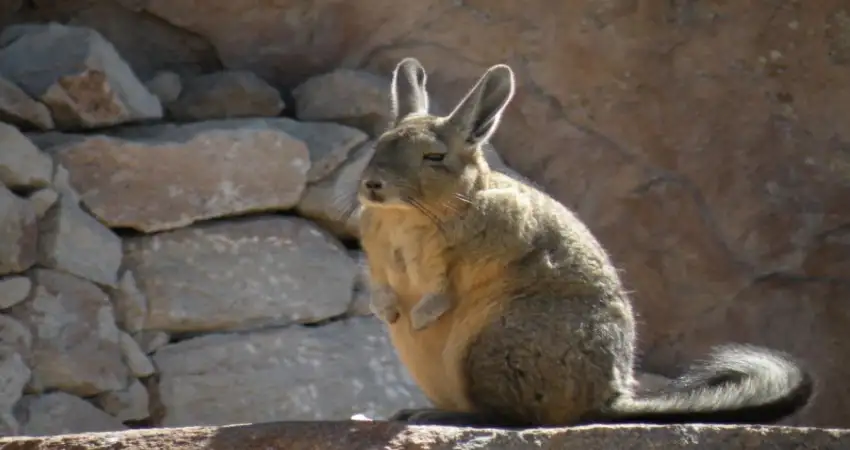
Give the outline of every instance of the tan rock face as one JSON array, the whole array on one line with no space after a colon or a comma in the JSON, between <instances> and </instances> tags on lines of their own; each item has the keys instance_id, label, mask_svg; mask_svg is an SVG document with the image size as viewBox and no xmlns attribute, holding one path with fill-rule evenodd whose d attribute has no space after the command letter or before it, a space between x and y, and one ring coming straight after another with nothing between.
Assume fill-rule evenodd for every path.
<instances>
[{"instance_id":1,"label":"tan rock face","mask_svg":"<svg viewBox=\"0 0 850 450\"><path fill-rule=\"evenodd\" d=\"M731 2L540 1L392 2L284 1L250 5L235 1L216 9L204 9L197 0L150 0L136 5L146 12L207 39L215 47L225 67L248 69L285 86L299 86L310 76L333 72L336 68L369 69L386 78L402 56L417 56L428 70L432 96L443 105L452 106L489 65L506 61L517 72L518 90L493 143L507 162L575 209L608 248L634 294L642 326L639 334L646 364L670 374L709 345L742 335L724 319L745 312L761 341L806 359L814 348L841 348L850 319L833 310L847 280L850 173L850 89L847 6L845 1L763 3ZM848 425L850 393L843 391L816 400L815 406L793 420L810 425ZM798 316L811 319L812 338L789 339L788 333L764 328L766 323L792 322ZM785 290L756 293L747 287L761 285L764 274L777 274L785 280ZM818 374L830 379L850 378L850 366L836 363L829 373L821 361ZM783 310L774 309L771 297L787 291L789 305Z\"/></svg>"},{"instance_id":2,"label":"tan rock face","mask_svg":"<svg viewBox=\"0 0 850 450\"><path fill-rule=\"evenodd\" d=\"M356 266L339 243L312 223L300 218L265 217L205 224L159 234L125 239L125 264L134 274L140 290L148 300L148 312L145 329L171 332L192 332L233 330L302 322L316 322L345 313L351 298Z\"/></svg>"},{"instance_id":3,"label":"tan rock face","mask_svg":"<svg viewBox=\"0 0 850 450\"><path fill-rule=\"evenodd\" d=\"M126 227L148 232L167 230L187 225L199 220L252 212L289 209L297 203L303 191L310 165L310 156L306 145L277 126L274 120L247 119L239 120L202 122L183 125L164 125L117 130L111 135L66 135L64 145L59 137L54 136L49 152L69 170L71 186L80 194L81 201L102 221L112 227Z\"/></svg>"}]
</instances>

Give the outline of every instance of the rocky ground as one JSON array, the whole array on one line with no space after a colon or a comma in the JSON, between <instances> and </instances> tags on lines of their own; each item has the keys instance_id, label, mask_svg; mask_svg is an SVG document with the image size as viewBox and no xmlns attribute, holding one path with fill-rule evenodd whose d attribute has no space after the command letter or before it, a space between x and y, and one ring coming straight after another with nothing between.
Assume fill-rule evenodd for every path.
<instances>
[{"instance_id":1,"label":"rocky ground","mask_svg":"<svg viewBox=\"0 0 850 450\"><path fill-rule=\"evenodd\" d=\"M732 427L688 426L652 427L631 426L609 427L598 426L567 429L542 429L517 432L513 431L443 427L406 427L400 424L378 423L316 422L312 423L278 423L213 427L197 427L86 434L42 438L0 439L3 450L61 450L72 448L82 450L121 449L228 450L236 448L246 450L335 449L358 450L460 450L477 449L500 450L583 450L587 449L624 450L681 450L697 448L701 450L842 450L850 448L850 433L844 430L779 427Z\"/></svg>"}]
</instances>

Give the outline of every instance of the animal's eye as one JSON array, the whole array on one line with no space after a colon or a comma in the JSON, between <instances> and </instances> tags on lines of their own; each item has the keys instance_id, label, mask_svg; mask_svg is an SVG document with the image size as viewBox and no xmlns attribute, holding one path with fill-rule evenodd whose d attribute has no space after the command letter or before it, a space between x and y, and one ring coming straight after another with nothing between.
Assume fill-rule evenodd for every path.
<instances>
[{"instance_id":1,"label":"animal's eye","mask_svg":"<svg viewBox=\"0 0 850 450\"><path fill-rule=\"evenodd\" d=\"M423 157L425 161L439 162L444 160L445 155L440 153L425 153Z\"/></svg>"}]
</instances>

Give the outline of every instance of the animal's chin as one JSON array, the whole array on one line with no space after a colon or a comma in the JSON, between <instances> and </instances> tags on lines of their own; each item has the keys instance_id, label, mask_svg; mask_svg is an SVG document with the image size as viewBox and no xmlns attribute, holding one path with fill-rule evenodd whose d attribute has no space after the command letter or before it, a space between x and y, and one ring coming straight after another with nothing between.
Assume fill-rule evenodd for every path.
<instances>
[{"instance_id":1,"label":"animal's chin","mask_svg":"<svg viewBox=\"0 0 850 450\"><path fill-rule=\"evenodd\" d=\"M405 203L395 198L389 198L375 193L367 192L365 193L359 193L358 196L359 201L364 207L371 208L398 209L410 206Z\"/></svg>"}]
</instances>

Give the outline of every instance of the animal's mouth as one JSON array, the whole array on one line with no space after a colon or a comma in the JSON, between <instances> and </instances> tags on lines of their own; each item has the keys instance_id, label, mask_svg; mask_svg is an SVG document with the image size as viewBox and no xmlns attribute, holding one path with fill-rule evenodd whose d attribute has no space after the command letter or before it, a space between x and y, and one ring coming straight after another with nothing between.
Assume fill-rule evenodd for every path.
<instances>
[{"instance_id":1,"label":"animal's mouth","mask_svg":"<svg viewBox=\"0 0 850 450\"><path fill-rule=\"evenodd\" d=\"M369 190L360 193L361 201L368 204L383 204L386 200L384 196L380 193Z\"/></svg>"}]
</instances>

